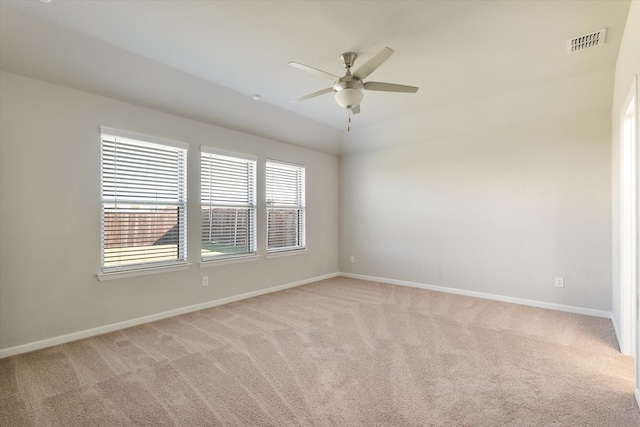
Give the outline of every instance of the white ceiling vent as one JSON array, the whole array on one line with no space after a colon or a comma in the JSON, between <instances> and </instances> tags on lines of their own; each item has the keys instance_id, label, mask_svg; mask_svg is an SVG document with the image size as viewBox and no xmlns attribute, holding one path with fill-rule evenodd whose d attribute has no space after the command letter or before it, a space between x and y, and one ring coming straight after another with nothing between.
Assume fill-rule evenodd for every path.
<instances>
[{"instance_id":1,"label":"white ceiling vent","mask_svg":"<svg viewBox=\"0 0 640 427\"><path fill-rule=\"evenodd\" d=\"M601 30L591 33L576 37L572 39L567 40L567 46L569 53L573 53L601 45L605 43L606 28Z\"/></svg>"}]
</instances>

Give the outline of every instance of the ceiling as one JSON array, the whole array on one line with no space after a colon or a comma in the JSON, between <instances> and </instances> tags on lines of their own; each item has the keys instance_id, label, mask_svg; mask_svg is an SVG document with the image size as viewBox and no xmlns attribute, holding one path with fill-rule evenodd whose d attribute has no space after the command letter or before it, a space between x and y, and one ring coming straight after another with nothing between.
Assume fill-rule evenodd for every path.
<instances>
[{"instance_id":1,"label":"ceiling","mask_svg":"<svg viewBox=\"0 0 640 427\"><path fill-rule=\"evenodd\" d=\"M461 120L483 131L536 120L550 120L568 110L585 113L610 109L615 64L630 1L197 1L16 1L0 1L0 69L94 93L332 154L340 154L462 133ZM292 60L338 75L345 73L338 58L343 51L357 52L356 69L387 45L396 52L367 79L421 87L415 95L365 91L360 114L352 117L351 132L347 132L348 113L336 104L331 93L293 105L290 100L330 86L331 82L288 66ZM606 45L568 55L565 40L607 27ZM252 100L254 93L262 96L260 101Z\"/></svg>"}]
</instances>

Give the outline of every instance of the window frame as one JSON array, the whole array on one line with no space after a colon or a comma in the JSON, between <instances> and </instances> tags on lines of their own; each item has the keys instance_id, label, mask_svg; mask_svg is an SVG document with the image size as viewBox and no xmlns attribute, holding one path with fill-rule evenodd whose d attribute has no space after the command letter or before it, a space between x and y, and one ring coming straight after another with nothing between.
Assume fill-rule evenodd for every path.
<instances>
[{"instance_id":1,"label":"window frame","mask_svg":"<svg viewBox=\"0 0 640 427\"><path fill-rule=\"evenodd\" d=\"M306 169L304 165L297 164L273 159L267 159L265 165L265 178L266 234L265 250L267 257L274 257L292 254L306 253L307 249L306 238ZM294 245L270 247L270 212L277 209L296 211L295 241ZM269 186L273 183L274 176L270 176L270 172L274 169L293 171L296 173L294 186L297 194L294 201L289 200L289 203L275 203L270 201L273 189ZM284 195L283 199L288 199Z\"/></svg>"},{"instance_id":2,"label":"window frame","mask_svg":"<svg viewBox=\"0 0 640 427\"><path fill-rule=\"evenodd\" d=\"M101 281L115 278L128 277L159 272L185 269L189 267L187 260L187 158L189 144L108 127L100 125L100 198L101 204L100 227L101 256L98 277ZM116 215L120 205L122 209L145 208L152 211L162 207L175 207L177 217L176 254L175 258L154 260L146 254L139 256L139 262L129 263L121 261L109 266L105 257L105 245L105 209L113 209ZM140 154L146 149L150 149L176 156L174 169L169 169L171 174L175 173L175 180L171 177L169 186L174 187L175 192L154 200L137 195L129 195L129 197L118 197L118 184L107 183L110 178L116 183L118 174L117 167L107 167L106 161L117 161L117 154L106 155L105 151L112 147L116 149L119 143L121 147L126 146ZM130 160L128 166L142 165L136 172L153 175L148 165L144 167L143 162ZM138 174L137 178L130 178L134 185L142 186L143 179ZM140 186L130 193L141 193ZM160 176L155 176L157 183L161 181Z\"/></svg>"},{"instance_id":3,"label":"window frame","mask_svg":"<svg viewBox=\"0 0 640 427\"><path fill-rule=\"evenodd\" d=\"M200 266L237 262L245 260L257 259L257 218L258 214L257 210L257 167L258 157L246 154L222 150L206 146L201 146L199 160L200 172ZM217 255L203 256L204 229L203 214L204 206L213 207L233 207L241 209L247 209L247 250L243 252L233 253L225 253ZM203 170L203 156L208 156L219 160L244 164L250 168L246 176L247 181L246 196L247 198L246 203L235 203L219 201L218 203L204 203Z\"/></svg>"}]
</instances>

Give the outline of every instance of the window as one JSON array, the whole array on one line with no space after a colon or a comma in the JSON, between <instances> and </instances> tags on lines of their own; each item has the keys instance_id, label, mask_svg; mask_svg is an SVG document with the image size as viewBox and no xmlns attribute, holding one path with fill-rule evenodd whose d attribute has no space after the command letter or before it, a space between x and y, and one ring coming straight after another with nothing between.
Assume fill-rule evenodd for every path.
<instances>
[{"instance_id":1,"label":"window","mask_svg":"<svg viewBox=\"0 0 640 427\"><path fill-rule=\"evenodd\" d=\"M164 266L186 262L186 160L187 144L159 139L108 128L101 127L101 188L102 210L101 219L102 273Z\"/></svg>"},{"instance_id":2,"label":"window","mask_svg":"<svg viewBox=\"0 0 640 427\"><path fill-rule=\"evenodd\" d=\"M201 261L225 259L230 257L245 256L251 254L256 254L256 159L246 156L226 153L201 147Z\"/></svg>"},{"instance_id":3,"label":"window","mask_svg":"<svg viewBox=\"0 0 640 427\"><path fill-rule=\"evenodd\" d=\"M305 248L305 170L303 166L294 165L273 161L266 161L266 192L267 214L267 253L272 252L301 249Z\"/></svg>"}]
</instances>

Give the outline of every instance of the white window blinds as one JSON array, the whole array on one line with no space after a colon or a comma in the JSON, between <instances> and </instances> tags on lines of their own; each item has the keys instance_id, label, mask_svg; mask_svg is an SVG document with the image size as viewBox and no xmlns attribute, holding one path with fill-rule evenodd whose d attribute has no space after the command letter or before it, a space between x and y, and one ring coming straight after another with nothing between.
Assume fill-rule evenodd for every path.
<instances>
[{"instance_id":1,"label":"white window blinds","mask_svg":"<svg viewBox=\"0 0 640 427\"><path fill-rule=\"evenodd\" d=\"M221 259L231 257L244 256L256 253L256 159L240 155L224 154L219 151L201 147L201 257L202 261Z\"/></svg>"},{"instance_id":2,"label":"white window blinds","mask_svg":"<svg viewBox=\"0 0 640 427\"><path fill-rule=\"evenodd\" d=\"M266 161L266 192L267 214L267 252L271 252L301 249L305 248L305 167L273 161Z\"/></svg>"},{"instance_id":3,"label":"white window blinds","mask_svg":"<svg viewBox=\"0 0 640 427\"><path fill-rule=\"evenodd\" d=\"M102 204L101 227L102 249L102 272L152 267L186 261L186 160L187 144L139 135L102 127L101 132L101 194Z\"/></svg>"}]
</instances>

